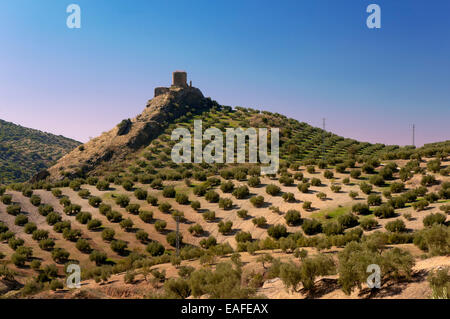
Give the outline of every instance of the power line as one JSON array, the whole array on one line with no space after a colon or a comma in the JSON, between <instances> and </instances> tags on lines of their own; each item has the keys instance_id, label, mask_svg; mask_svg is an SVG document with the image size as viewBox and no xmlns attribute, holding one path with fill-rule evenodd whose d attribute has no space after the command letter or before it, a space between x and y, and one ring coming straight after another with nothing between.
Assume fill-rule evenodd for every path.
<instances>
[{"instance_id":1,"label":"power line","mask_svg":"<svg viewBox=\"0 0 450 319\"><path fill-rule=\"evenodd\" d=\"M326 124L325 123L326 119L325 118L321 119L324 121L322 121L323 127L323 133L322 150L322 158L324 162L325 160L325 139L326 135L325 126Z\"/></svg>"},{"instance_id":2,"label":"power line","mask_svg":"<svg viewBox=\"0 0 450 319\"><path fill-rule=\"evenodd\" d=\"M412 145L415 146L415 124L413 124L412 127Z\"/></svg>"},{"instance_id":3,"label":"power line","mask_svg":"<svg viewBox=\"0 0 450 319\"><path fill-rule=\"evenodd\" d=\"M179 257L180 244L179 241L179 216L176 216L176 256Z\"/></svg>"}]
</instances>

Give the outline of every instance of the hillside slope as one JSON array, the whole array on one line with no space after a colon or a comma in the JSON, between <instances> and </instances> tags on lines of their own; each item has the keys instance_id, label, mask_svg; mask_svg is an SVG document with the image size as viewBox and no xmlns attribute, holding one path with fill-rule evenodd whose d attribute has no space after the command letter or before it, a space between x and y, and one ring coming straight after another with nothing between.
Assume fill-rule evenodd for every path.
<instances>
[{"instance_id":1,"label":"hillside slope","mask_svg":"<svg viewBox=\"0 0 450 319\"><path fill-rule=\"evenodd\" d=\"M0 184L6 183L26 181L40 170L50 166L63 155L80 144L80 143L74 140L33 129L23 127L10 122L0 120Z\"/></svg>"},{"instance_id":2,"label":"hillside slope","mask_svg":"<svg viewBox=\"0 0 450 319\"><path fill-rule=\"evenodd\" d=\"M169 158L174 141L170 141L172 131L178 127L185 127L193 133L194 120L202 120L203 131L214 126L224 132L231 127L280 128L280 158L283 163L308 165L326 161L330 165L341 163L349 158L364 157L379 157L387 160L398 159L408 159L417 152L421 156L433 156L437 152L450 152L450 141L429 144L416 150L413 146L400 147L396 145L373 144L342 137L277 113L256 110L249 108L222 106L215 101L204 97L199 89L188 87L186 88L175 88L150 100L142 113L133 119L124 120L111 130L92 140L61 158L56 165L49 169L50 181L58 181L66 177L71 178L92 176L104 176L108 174L127 175L127 169L139 170L139 161L150 158L154 160L153 167L171 168Z\"/></svg>"}]
</instances>

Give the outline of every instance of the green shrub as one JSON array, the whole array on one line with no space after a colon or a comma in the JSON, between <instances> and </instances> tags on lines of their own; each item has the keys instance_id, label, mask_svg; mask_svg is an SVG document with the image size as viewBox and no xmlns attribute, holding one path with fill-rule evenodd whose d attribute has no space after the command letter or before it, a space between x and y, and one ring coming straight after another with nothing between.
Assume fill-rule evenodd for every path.
<instances>
[{"instance_id":1,"label":"green shrub","mask_svg":"<svg viewBox=\"0 0 450 319\"><path fill-rule=\"evenodd\" d=\"M86 253L90 253L91 249L89 242L85 239L80 238L76 243L76 248L81 252Z\"/></svg>"},{"instance_id":2,"label":"green shrub","mask_svg":"<svg viewBox=\"0 0 450 319\"><path fill-rule=\"evenodd\" d=\"M327 221L327 222L323 224L322 228L325 235L329 236L342 234L344 232L344 228L339 222L335 221Z\"/></svg>"},{"instance_id":3,"label":"green shrub","mask_svg":"<svg viewBox=\"0 0 450 319\"><path fill-rule=\"evenodd\" d=\"M58 221L60 222L56 222L53 226L54 231L58 233L62 233L66 228L71 229L71 222L69 221Z\"/></svg>"},{"instance_id":4,"label":"green shrub","mask_svg":"<svg viewBox=\"0 0 450 319\"><path fill-rule=\"evenodd\" d=\"M122 219L122 214L120 212L116 211L111 211L106 214L106 218L111 222L116 223L120 222Z\"/></svg>"},{"instance_id":5,"label":"green shrub","mask_svg":"<svg viewBox=\"0 0 450 319\"><path fill-rule=\"evenodd\" d=\"M9 194L5 194L1 196L1 200L3 204L8 205L10 205L12 201L12 195Z\"/></svg>"},{"instance_id":6,"label":"green shrub","mask_svg":"<svg viewBox=\"0 0 450 319\"><path fill-rule=\"evenodd\" d=\"M102 234L101 235L103 240L107 241L111 241L113 240L115 235L115 231L113 229L109 228L105 228L102 232Z\"/></svg>"},{"instance_id":7,"label":"green shrub","mask_svg":"<svg viewBox=\"0 0 450 319\"><path fill-rule=\"evenodd\" d=\"M129 204L130 200L128 196L126 195L121 194L117 196L115 201L117 205L118 205L123 208L124 208Z\"/></svg>"},{"instance_id":8,"label":"green shrub","mask_svg":"<svg viewBox=\"0 0 450 319\"><path fill-rule=\"evenodd\" d=\"M91 196L93 197L90 197L88 201L89 205L93 206L91 207L95 207L97 208L102 203L102 199L101 198L96 196Z\"/></svg>"},{"instance_id":9,"label":"green shrub","mask_svg":"<svg viewBox=\"0 0 450 319\"><path fill-rule=\"evenodd\" d=\"M92 216L90 212L79 212L76 216L76 220L82 224L87 224L92 218Z\"/></svg>"},{"instance_id":10,"label":"green shrub","mask_svg":"<svg viewBox=\"0 0 450 319\"><path fill-rule=\"evenodd\" d=\"M64 208L64 213L65 213L70 216L70 215L74 215L79 213L81 210L81 206L76 204L70 204Z\"/></svg>"},{"instance_id":11,"label":"green shrub","mask_svg":"<svg viewBox=\"0 0 450 319\"><path fill-rule=\"evenodd\" d=\"M249 217L248 212L247 210L243 209L240 210L239 211L238 209L237 214L240 218L245 219Z\"/></svg>"},{"instance_id":12,"label":"green shrub","mask_svg":"<svg viewBox=\"0 0 450 319\"><path fill-rule=\"evenodd\" d=\"M429 283L432 290L432 299L450 299L450 267L444 267L430 272L427 279Z\"/></svg>"},{"instance_id":13,"label":"green shrub","mask_svg":"<svg viewBox=\"0 0 450 319\"><path fill-rule=\"evenodd\" d=\"M303 193L308 193L309 191L310 184L308 183L306 183L302 182L297 185L298 190Z\"/></svg>"},{"instance_id":14,"label":"green shrub","mask_svg":"<svg viewBox=\"0 0 450 319\"><path fill-rule=\"evenodd\" d=\"M248 232L238 231L240 232L236 233L235 238L236 242L241 243L247 242L251 242L252 240L252 235Z\"/></svg>"},{"instance_id":15,"label":"green shrub","mask_svg":"<svg viewBox=\"0 0 450 319\"><path fill-rule=\"evenodd\" d=\"M218 193L213 190L209 190L205 195L205 198L208 202L213 203L217 203L219 201L220 197Z\"/></svg>"},{"instance_id":16,"label":"green shrub","mask_svg":"<svg viewBox=\"0 0 450 319\"><path fill-rule=\"evenodd\" d=\"M91 219L87 224L87 229L90 230L97 230L101 228L102 224L102 222L98 219Z\"/></svg>"},{"instance_id":17,"label":"green shrub","mask_svg":"<svg viewBox=\"0 0 450 319\"><path fill-rule=\"evenodd\" d=\"M186 194L178 193L180 194L176 194L176 202L182 205L188 205L189 203L189 199L187 195Z\"/></svg>"},{"instance_id":18,"label":"green shrub","mask_svg":"<svg viewBox=\"0 0 450 319\"><path fill-rule=\"evenodd\" d=\"M96 187L97 189L101 191L105 191L109 189L109 184L108 182L104 180L101 180L97 182Z\"/></svg>"},{"instance_id":19,"label":"green shrub","mask_svg":"<svg viewBox=\"0 0 450 319\"><path fill-rule=\"evenodd\" d=\"M353 199L357 198L359 194L357 193L359 192L354 191L350 191L349 193L349 197L351 197Z\"/></svg>"},{"instance_id":20,"label":"green shrub","mask_svg":"<svg viewBox=\"0 0 450 319\"><path fill-rule=\"evenodd\" d=\"M162 195L167 198L175 198L176 194L175 188L172 186L165 186L163 190Z\"/></svg>"},{"instance_id":21,"label":"green shrub","mask_svg":"<svg viewBox=\"0 0 450 319\"><path fill-rule=\"evenodd\" d=\"M243 199L248 197L250 193L248 187L244 185L236 188L235 189L232 193L232 195L236 197L238 199Z\"/></svg>"},{"instance_id":22,"label":"green shrub","mask_svg":"<svg viewBox=\"0 0 450 319\"><path fill-rule=\"evenodd\" d=\"M137 188L134 192L135 197L139 200L146 200L148 195L147 191L143 190L144 189Z\"/></svg>"},{"instance_id":23,"label":"green shrub","mask_svg":"<svg viewBox=\"0 0 450 319\"><path fill-rule=\"evenodd\" d=\"M231 181L226 181L221 183L220 189L225 193L232 193L235 187L233 182Z\"/></svg>"},{"instance_id":24,"label":"green shrub","mask_svg":"<svg viewBox=\"0 0 450 319\"><path fill-rule=\"evenodd\" d=\"M69 252L62 248L56 248L51 251L52 258L56 263L62 264L68 261L70 254Z\"/></svg>"},{"instance_id":25,"label":"green shrub","mask_svg":"<svg viewBox=\"0 0 450 319\"><path fill-rule=\"evenodd\" d=\"M43 239L47 239L49 234L49 232L45 230L41 230L37 229L38 230L33 231L32 235L32 239L38 241L42 240Z\"/></svg>"},{"instance_id":26,"label":"green shrub","mask_svg":"<svg viewBox=\"0 0 450 319\"><path fill-rule=\"evenodd\" d=\"M148 195L147 198L147 202L153 206L157 206L158 204L158 199L155 197L151 195Z\"/></svg>"},{"instance_id":27,"label":"green shrub","mask_svg":"<svg viewBox=\"0 0 450 319\"><path fill-rule=\"evenodd\" d=\"M133 221L129 218L125 219L123 219L119 224L121 228L128 232L132 229L134 225Z\"/></svg>"},{"instance_id":28,"label":"green shrub","mask_svg":"<svg viewBox=\"0 0 450 319\"><path fill-rule=\"evenodd\" d=\"M107 259L107 257L106 253L97 250L93 250L90 254L88 259L96 264L96 266L99 266L106 263Z\"/></svg>"},{"instance_id":29,"label":"green shrub","mask_svg":"<svg viewBox=\"0 0 450 319\"><path fill-rule=\"evenodd\" d=\"M132 214L138 214L140 209L140 205L138 204L130 204L126 206L126 211Z\"/></svg>"},{"instance_id":30,"label":"green shrub","mask_svg":"<svg viewBox=\"0 0 450 319\"><path fill-rule=\"evenodd\" d=\"M396 219L396 220L388 222L385 226L385 229L391 232L404 232L406 229L405 223L400 219Z\"/></svg>"},{"instance_id":31,"label":"green shrub","mask_svg":"<svg viewBox=\"0 0 450 319\"><path fill-rule=\"evenodd\" d=\"M382 199L380 195L374 194L370 194L367 199L367 204L370 206L378 206L382 204Z\"/></svg>"},{"instance_id":32,"label":"green shrub","mask_svg":"<svg viewBox=\"0 0 450 319\"><path fill-rule=\"evenodd\" d=\"M250 199L251 204L255 207L259 208L263 206L264 204L264 197L260 195L256 196L255 196Z\"/></svg>"},{"instance_id":33,"label":"green shrub","mask_svg":"<svg viewBox=\"0 0 450 319\"><path fill-rule=\"evenodd\" d=\"M323 175L325 175L323 176L327 179L332 179L334 176L333 172L329 170L325 170Z\"/></svg>"},{"instance_id":34,"label":"green shrub","mask_svg":"<svg viewBox=\"0 0 450 319\"><path fill-rule=\"evenodd\" d=\"M30 198L30 200L31 204L37 207L41 204L41 200L40 196L36 195L32 195Z\"/></svg>"},{"instance_id":35,"label":"green shrub","mask_svg":"<svg viewBox=\"0 0 450 319\"><path fill-rule=\"evenodd\" d=\"M192 208L197 211L201 208L201 205L199 201L191 201L191 208Z\"/></svg>"},{"instance_id":36,"label":"green shrub","mask_svg":"<svg viewBox=\"0 0 450 319\"><path fill-rule=\"evenodd\" d=\"M54 249L55 243L53 239L47 238L48 239L43 239L39 241L39 247L43 250L50 251Z\"/></svg>"},{"instance_id":37,"label":"green shrub","mask_svg":"<svg viewBox=\"0 0 450 319\"><path fill-rule=\"evenodd\" d=\"M450 205L441 205L439 208L440 210L447 214L450 214Z\"/></svg>"},{"instance_id":38,"label":"green shrub","mask_svg":"<svg viewBox=\"0 0 450 319\"><path fill-rule=\"evenodd\" d=\"M312 209L312 202L308 201L304 201L303 205L302 206L303 209L307 210L307 211Z\"/></svg>"},{"instance_id":39,"label":"green shrub","mask_svg":"<svg viewBox=\"0 0 450 319\"><path fill-rule=\"evenodd\" d=\"M206 221L210 222L215 220L216 218L215 212L213 211L209 211L209 210L205 212L202 215L205 221Z\"/></svg>"},{"instance_id":40,"label":"green shrub","mask_svg":"<svg viewBox=\"0 0 450 319\"><path fill-rule=\"evenodd\" d=\"M347 213L347 214L340 215L337 220L338 220L338 223L342 225L345 228L351 228L357 226L359 223L358 219L355 215L351 213Z\"/></svg>"},{"instance_id":41,"label":"green shrub","mask_svg":"<svg viewBox=\"0 0 450 319\"><path fill-rule=\"evenodd\" d=\"M111 205L105 204L103 203L99 205L99 210L100 214L105 215L109 212L110 212L112 208L111 209Z\"/></svg>"},{"instance_id":42,"label":"green shrub","mask_svg":"<svg viewBox=\"0 0 450 319\"><path fill-rule=\"evenodd\" d=\"M390 218L395 216L395 211L393 207L390 204L386 203L385 203L376 208L375 207L374 214L375 216L381 218Z\"/></svg>"},{"instance_id":43,"label":"green shrub","mask_svg":"<svg viewBox=\"0 0 450 319\"><path fill-rule=\"evenodd\" d=\"M365 182L362 182L360 185L360 187L361 191L365 194L370 194L372 191L372 187L373 189L372 185L369 184Z\"/></svg>"},{"instance_id":44,"label":"green shrub","mask_svg":"<svg viewBox=\"0 0 450 319\"><path fill-rule=\"evenodd\" d=\"M436 224L444 224L446 220L446 216L440 213L431 213L424 218L423 221L424 226L428 227L433 225Z\"/></svg>"},{"instance_id":45,"label":"green shrub","mask_svg":"<svg viewBox=\"0 0 450 319\"><path fill-rule=\"evenodd\" d=\"M384 185L385 183L385 182L384 178L380 175L375 175L370 177L369 182L374 185L380 187Z\"/></svg>"},{"instance_id":46,"label":"green shrub","mask_svg":"<svg viewBox=\"0 0 450 319\"><path fill-rule=\"evenodd\" d=\"M295 202L295 195L293 193L289 192L285 193L283 193L282 197L285 202Z\"/></svg>"},{"instance_id":47,"label":"green shrub","mask_svg":"<svg viewBox=\"0 0 450 319\"><path fill-rule=\"evenodd\" d=\"M61 215L55 212L50 212L46 217L46 221L49 225L53 226L52 225L56 224L56 223L61 221L62 219Z\"/></svg>"},{"instance_id":48,"label":"green shrub","mask_svg":"<svg viewBox=\"0 0 450 319\"><path fill-rule=\"evenodd\" d=\"M233 205L233 203L231 199L227 198L220 198L219 201L219 207L226 210L232 209Z\"/></svg>"},{"instance_id":49,"label":"green shrub","mask_svg":"<svg viewBox=\"0 0 450 319\"><path fill-rule=\"evenodd\" d=\"M90 195L90 191L86 189L81 189L78 193L79 196L84 199L88 198Z\"/></svg>"},{"instance_id":50,"label":"green shrub","mask_svg":"<svg viewBox=\"0 0 450 319\"><path fill-rule=\"evenodd\" d=\"M27 222L29 223L25 224L24 228L24 232L28 234L32 234L37 228L36 224L32 222Z\"/></svg>"},{"instance_id":51,"label":"green shrub","mask_svg":"<svg viewBox=\"0 0 450 319\"><path fill-rule=\"evenodd\" d=\"M261 183L260 178L257 176L253 176L249 178L247 184L251 187L258 187Z\"/></svg>"},{"instance_id":52,"label":"green shrub","mask_svg":"<svg viewBox=\"0 0 450 319\"><path fill-rule=\"evenodd\" d=\"M136 233L136 239L143 243L147 242L149 239L149 235L146 231L142 230L138 230Z\"/></svg>"},{"instance_id":53,"label":"green shrub","mask_svg":"<svg viewBox=\"0 0 450 319\"><path fill-rule=\"evenodd\" d=\"M82 235L80 230L76 229L69 229L65 228L63 232L63 237L67 240L74 242L76 242L81 236Z\"/></svg>"},{"instance_id":54,"label":"green shrub","mask_svg":"<svg viewBox=\"0 0 450 319\"><path fill-rule=\"evenodd\" d=\"M15 216L19 215L21 211L21 206L17 204L15 204L7 206L7 210L6 210L8 214Z\"/></svg>"},{"instance_id":55,"label":"green shrub","mask_svg":"<svg viewBox=\"0 0 450 319\"><path fill-rule=\"evenodd\" d=\"M227 222L220 221L218 224L218 228L219 232L225 235L230 233L231 232L233 223L230 221L225 221Z\"/></svg>"},{"instance_id":56,"label":"green shrub","mask_svg":"<svg viewBox=\"0 0 450 319\"><path fill-rule=\"evenodd\" d=\"M425 208L429 206L429 202L426 200L419 200L418 202L414 202L412 205L415 210L417 211L421 211L425 209Z\"/></svg>"},{"instance_id":57,"label":"green shrub","mask_svg":"<svg viewBox=\"0 0 450 319\"><path fill-rule=\"evenodd\" d=\"M139 212L139 216L142 221L146 223L150 223L153 219L153 212L149 211L146 211L142 210Z\"/></svg>"},{"instance_id":58,"label":"green shrub","mask_svg":"<svg viewBox=\"0 0 450 319\"><path fill-rule=\"evenodd\" d=\"M160 256L164 254L165 249L163 245L158 242L154 241L152 241L147 245L146 250L151 256Z\"/></svg>"},{"instance_id":59,"label":"green shrub","mask_svg":"<svg viewBox=\"0 0 450 319\"><path fill-rule=\"evenodd\" d=\"M128 180L123 180L121 186L122 184L122 186L126 191L130 191L132 190L134 185L132 181Z\"/></svg>"},{"instance_id":60,"label":"green shrub","mask_svg":"<svg viewBox=\"0 0 450 319\"><path fill-rule=\"evenodd\" d=\"M361 170L357 169L354 169L350 171L350 176L355 179L356 179L360 178L361 174Z\"/></svg>"},{"instance_id":61,"label":"green shrub","mask_svg":"<svg viewBox=\"0 0 450 319\"><path fill-rule=\"evenodd\" d=\"M363 203L357 203L352 206L352 212L355 213L362 215L366 215L370 214L370 210L368 205Z\"/></svg>"},{"instance_id":62,"label":"green shrub","mask_svg":"<svg viewBox=\"0 0 450 319\"><path fill-rule=\"evenodd\" d=\"M170 212L172 206L170 206L172 205L166 202L160 203L158 207L161 212L166 213Z\"/></svg>"},{"instance_id":63,"label":"green shrub","mask_svg":"<svg viewBox=\"0 0 450 319\"><path fill-rule=\"evenodd\" d=\"M8 245L9 245L11 249L16 250L19 246L23 246L24 244L24 240L20 238L17 238L13 237L8 240Z\"/></svg>"},{"instance_id":64,"label":"green shrub","mask_svg":"<svg viewBox=\"0 0 450 319\"><path fill-rule=\"evenodd\" d=\"M166 235L166 240L168 244L174 247L176 246L177 237L177 233L175 232L171 232ZM179 244L182 245L183 236L180 232L178 235Z\"/></svg>"},{"instance_id":65,"label":"green shrub","mask_svg":"<svg viewBox=\"0 0 450 319\"><path fill-rule=\"evenodd\" d=\"M299 211L295 210L288 210L284 217L285 217L286 223L289 225L293 226L299 224L301 221L301 215Z\"/></svg>"},{"instance_id":66,"label":"green shrub","mask_svg":"<svg viewBox=\"0 0 450 319\"><path fill-rule=\"evenodd\" d=\"M201 225L197 224L193 225L188 228L189 233L190 233L195 236L199 236L203 235L204 231L203 227Z\"/></svg>"},{"instance_id":67,"label":"green shrub","mask_svg":"<svg viewBox=\"0 0 450 319\"><path fill-rule=\"evenodd\" d=\"M400 193L404 191L405 189L405 184L401 182L393 182L390 186L390 191L393 193Z\"/></svg>"},{"instance_id":68,"label":"green shrub","mask_svg":"<svg viewBox=\"0 0 450 319\"><path fill-rule=\"evenodd\" d=\"M126 252L128 248L127 244L125 241L121 240L112 240L110 246L112 250L120 255L124 255Z\"/></svg>"},{"instance_id":69,"label":"green shrub","mask_svg":"<svg viewBox=\"0 0 450 319\"><path fill-rule=\"evenodd\" d=\"M259 216L261 217L256 217L252 219L253 224L257 226L257 227L261 227L262 228L266 226L267 225L267 221L265 217L263 216Z\"/></svg>"},{"instance_id":70,"label":"green shrub","mask_svg":"<svg viewBox=\"0 0 450 319\"><path fill-rule=\"evenodd\" d=\"M166 221L162 220L157 220L154 225L156 230L159 232L163 232L165 229L167 225Z\"/></svg>"},{"instance_id":71,"label":"green shrub","mask_svg":"<svg viewBox=\"0 0 450 319\"><path fill-rule=\"evenodd\" d=\"M426 186L431 186L435 184L436 182L436 180L434 176L432 175L424 175L421 180L421 185Z\"/></svg>"},{"instance_id":72,"label":"green shrub","mask_svg":"<svg viewBox=\"0 0 450 319\"><path fill-rule=\"evenodd\" d=\"M365 231L371 230L378 226L378 223L376 219L371 217L364 217L359 220L360 225Z\"/></svg>"},{"instance_id":73,"label":"green shrub","mask_svg":"<svg viewBox=\"0 0 450 319\"><path fill-rule=\"evenodd\" d=\"M302 228L306 235L312 235L323 232L322 231L322 225L318 220L314 219L304 219L302 224Z\"/></svg>"}]
</instances>

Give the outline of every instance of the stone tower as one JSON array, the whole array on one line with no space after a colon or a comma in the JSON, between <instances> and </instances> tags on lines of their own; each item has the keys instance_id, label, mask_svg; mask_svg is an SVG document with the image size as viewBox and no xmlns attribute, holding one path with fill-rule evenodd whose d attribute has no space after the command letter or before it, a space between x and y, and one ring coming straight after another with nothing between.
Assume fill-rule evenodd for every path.
<instances>
[{"instance_id":1,"label":"stone tower","mask_svg":"<svg viewBox=\"0 0 450 319\"><path fill-rule=\"evenodd\" d=\"M176 71L174 72L173 73L173 81L172 86L180 87L185 88L187 87L187 73L184 71Z\"/></svg>"}]
</instances>

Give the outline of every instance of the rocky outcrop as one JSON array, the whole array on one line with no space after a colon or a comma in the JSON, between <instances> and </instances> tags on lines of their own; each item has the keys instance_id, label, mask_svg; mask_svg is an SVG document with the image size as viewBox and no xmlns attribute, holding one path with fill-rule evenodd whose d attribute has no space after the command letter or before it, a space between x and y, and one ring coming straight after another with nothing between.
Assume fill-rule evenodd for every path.
<instances>
[{"instance_id":1,"label":"rocky outcrop","mask_svg":"<svg viewBox=\"0 0 450 319\"><path fill-rule=\"evenodd\" d=\"M125 131L123 125L119 125L84 144L83 147L75 149L60 159L55 165L48 169L48 174L37 175L32 179L35 181L41 180L46 178L53 181L63 179L63 173L71 177L94 171L104 162L113 162L125 159L130 153L134 152L147 145L155 138L172 122L177 118L184 115L188 112L194 110L206 110L212 107L214 103L211 99L205 98L199 89L192 87L181 88L177 87L172 87L165 93L159 95L148 101L146 108L141 114L127 122Z\"/></svg>"}]
</instances>

